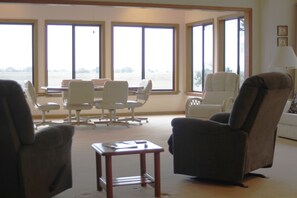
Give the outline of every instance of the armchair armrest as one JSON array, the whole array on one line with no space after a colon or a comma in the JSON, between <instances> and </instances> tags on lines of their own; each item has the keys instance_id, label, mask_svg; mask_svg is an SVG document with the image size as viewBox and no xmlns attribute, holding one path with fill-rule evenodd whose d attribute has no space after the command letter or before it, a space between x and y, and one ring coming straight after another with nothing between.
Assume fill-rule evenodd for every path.
<instances>
[{"instance_id":1,"label":"armchair armrest","mask_svg":"<svg viewBox=\"0 0 297 198\"><path fill-rule=\"evenodd\" d=\"M220 112L222 113L218 113L214 114L211 118L210 116L210 120L215 121L221 123L228 123L230 115L230 113L226 112Z\"/></svg>"},{"instance_id":2,"label":"armchair armrest","mask_svg":"<svg viewBox=\"0 0 297 198\"><path fill-rule=\"evenodd\" d=\"M39 131L35 135L35 142L32 144L22 146L20 152L20 168L24 183L24 193L29 197L38 197L37 195L41 192L48 193L48 197L72 186L72 178L71 155L71 150L72 138L74 131L74 126L61 125L59 126L54 126L45 128ZM36 188L36 184L38 184L38 188Z\"/></svg>"},{"instance_id":3,"label":"armchair armrest","mask_svg":"<svg viewBox=\"0 0 297 198\"><path fill-rule=\"evenodd\" d=\"M57 126L53 126L44 128L38 131L35 135L35 141L33 145L31 146L36 147L40 148L38 149L42 149L55 148L61 146L72 140L72 137L74 133L74 127L72 126L64 125L61 125Z\"/></svg>"},{"instance_id":4,"label":"armchair armrest","mask_svg":"<svg viewBox=\"0 0 297 198\"><path fill-rule=\"evenodd\" d=\"M192 106L196 106L201 104L203 100L204 99L196 97L194 98L188 98L186 102L186 107L185 111L186 117L190 117L190 109Z\"/></svg>"}]
</instances>

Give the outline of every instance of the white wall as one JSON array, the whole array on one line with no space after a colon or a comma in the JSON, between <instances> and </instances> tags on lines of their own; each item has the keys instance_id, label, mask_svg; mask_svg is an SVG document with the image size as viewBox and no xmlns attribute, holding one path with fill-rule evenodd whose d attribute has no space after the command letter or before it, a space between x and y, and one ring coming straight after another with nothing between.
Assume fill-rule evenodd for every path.
<instances>
[{"instance_id":1,"label":"white wall","mask_svg":"<svg viewBox=\"0 0 297 198\"><path fill-rule=\"evenodd\" d=\"M261 46L262 58L261 65L263 66L263 70L269 70L269 66L271 62L275 50L277 46L277 25L287 25L289 30L288 37L288 44L294 48L295 48L296 34L296 8L295 6L297 2L296 0L285 0L281 1L273 0L261 0L261 11L262 9L261 18Z\"/></svg>"}]
</instances>

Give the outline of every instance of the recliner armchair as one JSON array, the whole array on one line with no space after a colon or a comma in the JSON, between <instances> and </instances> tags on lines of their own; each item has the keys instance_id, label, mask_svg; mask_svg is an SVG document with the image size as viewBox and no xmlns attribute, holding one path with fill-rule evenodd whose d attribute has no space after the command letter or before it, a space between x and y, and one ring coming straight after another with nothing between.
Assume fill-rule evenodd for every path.
<instances>
[{"instance_id":1,"label":"recliner armchair","mask_svg":"<svg viewBox=\"0 0 297 198\"><path fill-rule=\"evenodd\" d=\"M234 101L238 93L239 85L239 77L236 73L221 72L213 73L207 75L205 80L205 84L202 98L196 97L192 97L187 99L185 111L185 116L191 118L208 119L214 114L220 112L227 112L231 110Z\"/></svg>"},{"instance_id":2,"label":"recliner armchair","mask_svg":"<svg viewBox=\"0 0 297 198\"><path fill-rule=\"evenodd\" d=\"M26 100L21 86L14 81L6 80L0 80L0 124L1 128L0 137L0 192L0 197L18 198L22 197L27 198L46 198L51 197L67 189L72 187L71 153L72 137L75 129L71 126L62 125L43 128L35 132L33 124L31 112Z\"/></svg>"},{"instance_id":3,"label":"recliner armchair","mask_svg":"<svg viewBox=\"0 0 297 198\"><path fill-rule=\"evenodd\" d=\"M251 172L261 168L271 167L273 162L277 125L287 100L292 87L292 82L291 77L287 74L271 72L273 73L263 73L249 78L244 82L236 99L231 113L217 113L208 120L188 118L176 118L172 120L172 134L168 141L169 147L169 151L173 154L174 166L174 173L195 176L202 179L206 179L226 181L241 184L245 176Z\"/></svg>"}]
</instances>

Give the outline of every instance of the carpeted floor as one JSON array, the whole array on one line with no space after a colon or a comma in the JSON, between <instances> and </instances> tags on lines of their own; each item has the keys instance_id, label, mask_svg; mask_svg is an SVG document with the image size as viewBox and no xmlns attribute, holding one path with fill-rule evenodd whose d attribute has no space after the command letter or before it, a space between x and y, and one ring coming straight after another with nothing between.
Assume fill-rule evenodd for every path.
<instances>
[{"instance_id":1,"label":"carpeted floor","mask_svg":"<svg viewBox=\"0 0 297 198\"><path fill-rule=\"evenodd\" d=\"M162 197L177 198L192 198L196 197L203 198L252 198L278 198L282 197L287 198L297 198L297 141L278 138L276 146L274 164L272 168L258 170L257 173L261 173L268 177L268 179L254 177L246 179L245 184L250 187L246 188L217 183L197 181L188 176L173 174L172 156L168 151L166 142L171 132L171 127L170 123L173 117L179 117L177 114L170 116L149 116L149 123L144 123L142 126L134 125L129 128L121 126L113 126L97 125L96 129L82 126L76 128L72 149L73 187L54 197L57 198L101 198L106 197L105 191L99 192L96 189L95 153L91 146L92 143L101 142L109 142L127 140L146 139L164 147L165 152L161 153L161 187ZM113 177L131 176L139 174L139 159L138 155L130 155L128 156L119 156L113 157ZM147 198L154 197L154 189L149 185L143 188L137 185L113 187L114 198ZM147 157L147 169L149 173L153 175L153 156L149 154Z\"/></svg>"}]
</instances>

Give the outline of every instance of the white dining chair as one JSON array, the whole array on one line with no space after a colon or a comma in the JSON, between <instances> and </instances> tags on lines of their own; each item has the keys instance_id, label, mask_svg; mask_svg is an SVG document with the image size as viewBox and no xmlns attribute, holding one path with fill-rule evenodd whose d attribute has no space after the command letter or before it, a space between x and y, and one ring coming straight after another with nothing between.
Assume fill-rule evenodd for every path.
<instances>
[{"instance_id":1,"label":"white dining chair","mask_svg":"<svg viewBox=\"0 0 297 198\"><path fill-rule=\"evenodd\" d=\"M69 83L68 94L67 99L64 104L64 108L68 110L68 121L73 125L90 125L95 126L95 124L90 122L89 123L89 119L82 121L81 122L80 113L83 110L89 110L93 108L94 98L94 87L92 82L90 81L72 81ZM76 122L72 122L71 116L71 110L75 110L76 114Z\"/></svg>"},{"instance_id":2,"label":"white dining chair","mask_svg":"<svg viewBox=\"0 0 297 198\"><path fill-rule=\"evenodd\" d=\"M152 80L149 80L143 79L140 83L139 87L135 94L136 95L136 99L132 100L128 100L127 103L126 107L131 110L131 117L121 119L121 121L128 121L137 122L141 125L142 123L140 122L144 121L148 122L148 118L139 118L141 117L136 118L135 115L135 108L138 108L144 105L147 101L148 100L152 90Z\"/></svg>"},{"instance_id":3,"label":"white dining chair","mask_svg":"<svg viewBox=\"0 0 297 198\"><path fill-rule=\"evenodd\" d=\"M100 78L98 79L93 79L91 80L95 88L96 87L104 87L104 86L106 82L112 80L108 78ZM94 93L94 102L102 100L103 96L103 89L101 90L95 90ZM101 110L101 116L100 114L99 119L103 119L105 117L105 113L103 107Z\"/></svg>"},{"instance_id":4,"label":"white dining chair","mask_svg":"<svg viewBox=\"0 0 297 198\"><path fill-rule=\"evenodd\" d=\"M36 93L35 89L31 81L25 81L24 86L25 84L25 88L24 90L27 97L34 107L42 112L42 121L34 124L36 127L41 125L45 125L56 124L51 121L46 121L46 112L48 112L52 110L58 110L60 109L60 105L58 103L52 102L43 102L38 101L38 97Z\"/></svg>"},{"instance_id":5,"label":"white dining chair","mask_svg":"<svg viewBox=\"0 0 297 198\"><path fill-rule=\"evenodd\" d=\"M103 92L103 96L102 100L96 101L95 100L94 106L98 109L107 109L109 112L109 119L107 122L101 121L95 123L107 123L107 125L123 125L129 127L129 123L121 121L120 122L116 115L116 110L118 109L122 109L126 108L127 101L128 95L128 82L126 81L107 81L104 86Z\"/></svg>"}]
</instances>

